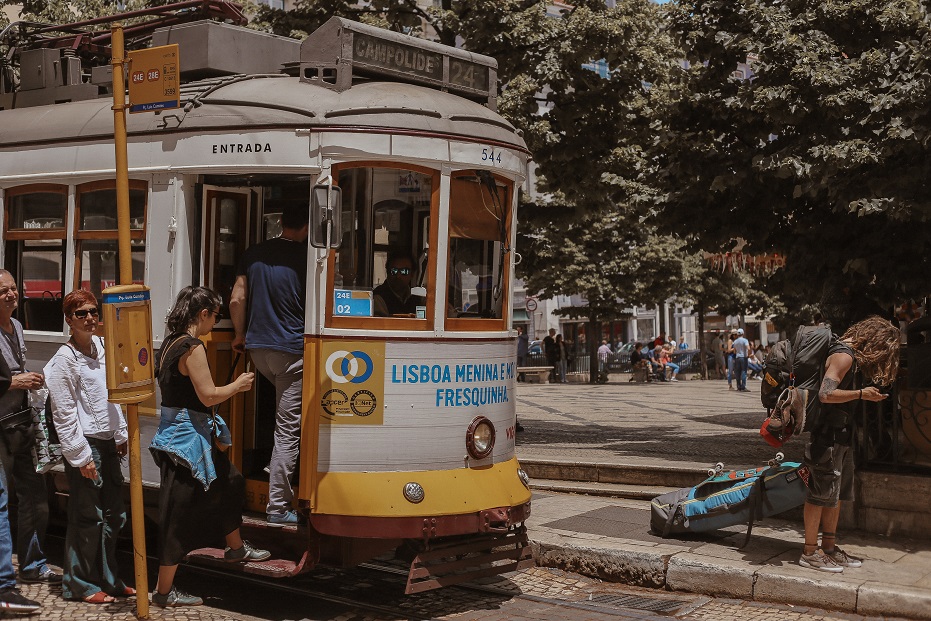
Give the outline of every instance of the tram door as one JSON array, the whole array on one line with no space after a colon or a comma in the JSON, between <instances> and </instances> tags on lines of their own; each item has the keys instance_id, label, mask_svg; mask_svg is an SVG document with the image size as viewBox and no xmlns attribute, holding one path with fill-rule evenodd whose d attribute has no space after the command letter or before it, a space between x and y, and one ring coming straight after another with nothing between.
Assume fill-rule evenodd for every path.
<instances>
[{"instance_id":1,"label":"tram door","mask_svg":"<svg viewBox=\"0 0 931 621\"><path fill-rule=\"evenodd\" d=\"M241 356L238 362L231 348L234 332L229 312L229 302L239 262L246 248L264 236L257 197L251 190L244 188L219 188L207 186L204 191L203 238L203 284L222 296L221 319L209 336L207 351L216 385L228 384L229 378L247 370L254 370L248 360ZM271 439L259 437L268 426L257 420L256 412L269 409L257 407L257 401L263 398L274 406L273 388L257 373L256 383L252 391L238 395L220 405L220 413L229 424L233 437L230 456L232 461L247 477L257 471L260 476L270 453ZM264 511L266 489L250 487L250 509ZM236 368L231 368L235 360Z\"/></svg>"}]
</instances>

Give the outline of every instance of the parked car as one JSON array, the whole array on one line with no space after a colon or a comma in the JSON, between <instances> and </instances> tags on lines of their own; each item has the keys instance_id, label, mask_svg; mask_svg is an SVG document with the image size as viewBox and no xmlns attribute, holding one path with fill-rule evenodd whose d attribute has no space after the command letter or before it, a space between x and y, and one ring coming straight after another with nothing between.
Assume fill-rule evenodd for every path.
<instances>
[{"instance_id":1,"label":"parked car","mask_svg":"<svg viewBox=\"0 0 931 621\"><path fill-rule=\"evenodd\" d=\"M542 340L534 340L529 343L528 354L532 355L537 354L543 354L542 347Z\"/></svg>"}]
</instances>

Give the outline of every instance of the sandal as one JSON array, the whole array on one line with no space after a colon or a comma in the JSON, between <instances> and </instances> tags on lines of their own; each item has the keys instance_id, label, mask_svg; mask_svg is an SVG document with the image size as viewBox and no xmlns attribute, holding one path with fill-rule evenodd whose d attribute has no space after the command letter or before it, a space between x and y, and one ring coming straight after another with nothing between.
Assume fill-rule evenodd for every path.
<instances>
[{"instance_id":1,"label":"sandal","mask_svg":"<svg viewBox=\"0 0 931 621\"><path fill-rule=\"evenodd\" d=\"M115 597L131 597L136 596L137 592L135 588L127 586L124 586L123 590L113 595Z\"/></svg>"},{"instance_id":2,"label":"sandal","mask_svg":"<svg viewBox=\"0 0 931 621\"><path fill-rule=\"evenodd\" d=\"M84 598L83 597L83 601L87 603L98 604L112 603L116 601L113 596L109 595L102 591L98 591L91 595Z\"/></svg>"}]
</instances>

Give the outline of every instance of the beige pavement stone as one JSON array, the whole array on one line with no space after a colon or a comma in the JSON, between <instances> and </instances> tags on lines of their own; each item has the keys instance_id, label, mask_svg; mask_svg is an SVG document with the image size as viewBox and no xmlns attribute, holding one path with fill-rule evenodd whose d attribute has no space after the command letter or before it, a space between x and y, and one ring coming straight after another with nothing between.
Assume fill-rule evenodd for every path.
<instances>
[{"instance_id":1,"label":"beige pavement stone","mask_svg":"<svg viewBox=\"0 0 931 621\"><path fill-rule=\"evenodd\" d=\"M674 590L745 599L753 599L754 571L748 564L721 559L711 559L695 554L683 553L670 557L666 578L667 587Z\"/></svg>"},{"instance_id":2,"label":"beige pavement stone","mask_svg":"<svg viewBox=\"0 0 931 621\"><path fill-rule=\"evenodd\" d=\"M836 575L822 577L822 572L796 566L787 565L783 567L762 568L757 571L753 592L753 599L757 601L787 603L854 612L857 604L857 594L862 581L851 581Z\"/></svg>"},{"instance_id":3,"label":"beige pavement stone","mask_svg":"<svg viewBox=\"0 0 931 621\"><path fill-rule=\"evenodd\" d=\"M862 586L859 591L857 606L857 612L861 614L908 617L918 619L931 619L931 594L925 589L918 589L893 583L872 582Z\"/></svg>"}]
</instances>

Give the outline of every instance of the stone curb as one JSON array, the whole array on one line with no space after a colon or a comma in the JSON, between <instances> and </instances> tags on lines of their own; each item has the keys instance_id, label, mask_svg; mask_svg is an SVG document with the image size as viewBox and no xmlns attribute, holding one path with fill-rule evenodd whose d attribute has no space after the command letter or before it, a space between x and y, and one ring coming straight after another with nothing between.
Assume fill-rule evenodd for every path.
<instances>
[{"instance_id":1,"label":"stone curb","mask_svg":"<svg viewBox=\"0 0 931 621\"><path fill-rule=\"evenodd\" d=\"M931 620L931 590L869 581L830 580L818 578L818 574L803 576L789 568L752 566L748 564L684 552L665 554L619 549L607 549L547 542L545 535L530 538L534 559L538 566L558 568L605 580L638 586L787 605L822 608L866 615L877 615Z\"/></svg>"}]
</instances>

